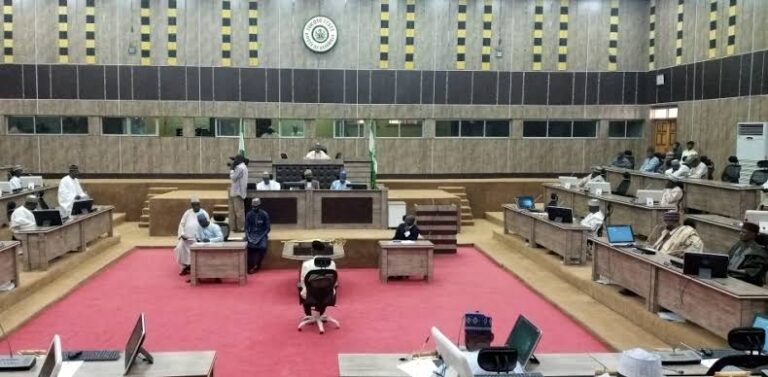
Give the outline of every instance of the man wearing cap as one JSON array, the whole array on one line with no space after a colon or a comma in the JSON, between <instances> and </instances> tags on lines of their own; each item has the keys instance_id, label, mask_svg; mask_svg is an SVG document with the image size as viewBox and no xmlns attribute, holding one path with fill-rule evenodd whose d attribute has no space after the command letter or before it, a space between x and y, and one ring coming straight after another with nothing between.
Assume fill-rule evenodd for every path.
<instances>
[{"instance_id":1,"label":"man wearing cap","mask_svg":"<svg viewBox=\"0 0 768 377\"><path fill-rule=\"evenodd\" d=\"M688 141L686 144L686 150L682 151L681 158L681 162L686 162L690 161L692 155L698 155L698 152L694 149L695 145L696 144L692 141Z\"/></svg>"},{"instance_id":2,"label":"man wearing cap","mask_svg":"<svg viewBox=\"0 0 768 377\"><path fill-rule=\"evenodd\" d=\"M306 169L303 174L303 180L300 181L304 189L309 190L319 190L320 188L319 181L313 179L313 174L311 170L310 169Z\"/></svg>"},{"instance_id":3,"label":"man wearing cap","mask_svg":"<svg viewBox=\"0 0 768 377\"><path fill-rule=\"evenodd\" d=\"M397 228L393 237L393 240L400 240L398 241L409 240L413 241L417 240L420 234L420 231L417 225L415 224L416 220L415 216L411 215L405 215L403 218L403 223L399 224Z\"/></svg>"},{"instance_id":4,"label":"man wearing cap","mask_svg":"<svg viewBox=\"0 0 768 377\"><path fill-rule=\"evenodd\" d=\"M581 187L585 187L587 183L594 182L605 182L605 180L603 176L602 175L602 170L598 167L593 167L591 173L587 176L583 178L578 182L578 186Z\"/></svg>"},{"instance_id":5,"label":"man wearing cap","mask_svg":"<svg viewBox=\"0 0 768 377\"><path fill-rule=\"evenodd\" d=\"M707 178L708 174L708 168L705 162L702 161L696 154L689 156L687 164L692 168L688 176L688 178L700 179Z\"/></svg>"},{"instance_id":6,"label":"man wearing cap","mask_svg":"<svg viewBox=\"0 0 768 377\"><path fill-rule=\"evenodd\" d=\"M201 208L199 199L196 197L191 197L190 202L191 208L184 212L178 227L177 237L178 241L175 251L176 259L181 268L180 275L185 275L190 273L190 247L195 241L200 225L198 221L198 216L203 215L206 219L210 218L207 212Z\"/></svg>"},{"instance_id":7,"label":"man wearing cap","mask_svg":"<svg viewBox=\"0 0 768 377\"><path fill-rule=\"evenodd\" d=\"M703 242L695 229L687 225L680 225L680 213L676 211L669 211L663 214L663 219L665 227L662 231L660 236L653 244L653 248L662 253L675 257L682 258L685 252L702 252L704 248Z\"/></svg>"},{"instance_id":8,"label":"man wearing cap","mask_svg":"<svg viewBox=\"0 0 768 377\"><path fill-rule=\"evenodd\" d=\"M322 146L318 143L316 143L309 152L305 155L305 159L316 160L329 160L331 159L329 155L324 151Z\"/></svg>"},{"instance_id":9,"label":"man wearing cap","mask_svg":"<svg viewBox=\"0 0 768 377\"><path fill-rule=\"evenodd\" d=\"M246 216L245 235L245 241L247 241L247 259L248 273L252 274L256 272L260 269L263 259L267 251L268 243L268 235L271 230L271 225L269 216L267 212L261 208L261 202L259 198L254 198L251 204L252 208Z\"/></svg>"},{"instance_id":10,"label":"man wearing cap","mask_svg":"<svg viewBox=\"0 0 768 377\"><path fill-rule=\"evenodd\" d=\"M331 184L330 189L333 190L350 190L349 184L351 184L351 182L347 180L347 172L344 168L340 172L338 178L340 179L334 180Z\"/></svg>"},{"instance_id":11,"label":"man wearing cap","mask_svg":"<svg viewBox=\"0 0 768 377\"><path fill-rule=\"evenodd\" d=\"M200 225L197 233L195 238L197 242L207 243L212 242L223 242L224 240L223 234L219 225L214 223L211 223L206 215L201 213L197 215L197 220Z\"/></svg>"},{"instance_id":12,"label":"man wearing cap","mask_svg":"<svg viewBox=\"0 0 768 377\"><path fill-rule=\"evenodd\" d=\"M262 174L262 182L258 182L256 186L257 191L281 190L281 187L280 183L275 181L271 179L271 173L264 171Z\"/></svg>"},{"instance_id":13,"label":"man wearing cap","mask_svg":"<svg viewBox=\"0 0 768 377\"><path fill-rule=\"evenodd\" d=\"M20 178L22 173L22 169L18 167L14 167L11 172L11 177L9 181L9 184L11 192L17 192L22 190L23 189L21 180Z\"/></svg>"},{"instance_id":14,"label":"man wearing cap","mask_svg":"<svg viewBox=\"0 0 768 377\"><path fill-rule=\"evenodd\" d=\"M229 193L229 223L232 230L236 232L240 232L244 231L245 213L244 201L247 195L248 171L244 156L238 154L233 158L232 167L229 175L231 182Z\"/></svg>"},{"instance_id":15,"label":"man wearing cap","mask_svg":"<svg viewBox=\"0 0 768 377\"><path fill-rule=\"evenodd\" d=\"M580 225L590 228L590 233L595 234L602 225L604 220L604 214L600 210L600 204L599 200L595 199L590 199L588 202L588 208L589 214L581 220Z\"/></svg>"},{"instance_id":16,"label":"man wearing cap","mask_svg":"<svg viewBox=\"0 0 768 377\"><path fill-rule=\"evenodd\" d=\"M62 217L65 218L70 216L74 201L79 200L82 198L87 197L81 186L78 178L79 174L79 169L77 165L71 165L69 168L69 174L63 177L60 181L58 188L58 201Z\"/></svg>"},{"instance_id":17,"label":"man wearing cap","mask_svg":"<svg viewBox=\"0 0 768 377\"><path fill-rule=\"evenodd\" d=\"M12 213L10 221L10 227L12 231L23 231L34 230L36 227L36 222L32 211L36 209L38 202L37 196L33 195L28 195L25 199L25 203L21 206L17 207Z\"/></svg>"},{"instance_id":18,"label":"man wearing cap","mask_svg":"<svg viewBox=\"0 0 768 377\"><path fill-rule=\"evenodd\" d=\"M617 371L620 376L627 377L663 377L664 375L661 359L659 355L640 348L635 348L623 352L619 360L619 365Z\"/></svg>"},{"instance_id":19,"label":"man wearing cap","mask_svg":"<svg viewBox=\"0 0 768 377\"><path fill-rule=\"evenodd\" d=\"M673 206L677 207L679 203L683 196L683 191L678 182L674 179L670 177L667 181L665 188L663 191L660 203L663 206Z\"/></svg>"},{"instance_id":20,"label":"man wearing cap","mask_svg":"<svg viewBox=\"0 0 768 377\"><path fill-rule=\"evenodd\" d=\"M677 160L672 160L672 167L671 172L668 170L665 175L675 178L687 178L690 174L691 168L688 162L684 163L681 163Z\"/></svg>"},{"instance_id":21,"label":"man wearing cap","mask_svg":"<svg viewBox=\"0 0 768 377\"><path fill-rule=\"evenodd\" d=\"M755 241L759 232L759 225L748 222L743 222L740 234L740 240L735 243L728 252L729 258L728 275L733 277L758 286L763 286L765 283L765 275L768 268L768 253L764 247L760 245Z\"/></svg>"}]
</instances>

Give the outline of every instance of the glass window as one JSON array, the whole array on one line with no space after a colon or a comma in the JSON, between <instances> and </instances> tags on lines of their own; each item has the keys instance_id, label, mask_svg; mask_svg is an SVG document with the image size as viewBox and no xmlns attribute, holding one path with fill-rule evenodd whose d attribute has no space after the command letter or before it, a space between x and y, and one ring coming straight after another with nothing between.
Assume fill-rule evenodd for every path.
<instances>
[{"instance_id":1,"label":"glass window","mask_svg":"<svg viewBox=\"0 0 768 377\"><path fill-rule=\"evenodd\" d=\"M421 121L408 120L401 123L400 128L400 137L410 137L419 138L423 136L423 125Z\"/></svg>"},{"instance_id":2,"label":"glass window","mask_svg":"<svg viewBox=\"0 0 768 377\"><path fill-rule=\"evenodd\" d=\"M195 131L195 136L204 137L209 137L214 136L215 122L215 118L194 118L193 123Z\"/></svg>"},{"instance_id":3,"label":"glass window","mask_svg":"<svg viewBox=\"0 0 768 377\"><path fill-rule=\"evenodd\" d=\"M183 136L183 126L184 122L183 118L173 117L166 117L162 118L157 118L158 125L159 129L158 134L162 137L170 137Z\"/></svg>"},{"instance_id":4,"label":"glass window","mask_svg":"<svg viewBox=\"0 0 768 377\"><path fill-rule=\"evenodd\" d=\"M216 118L216 137L239 137L240 119L234 118Z\"/></svg>"},{"instance_id":5,"label":"glass window","mask_svg":"<svg viewBox=\"0 0 768 377\"><path fill-rule=\"evenodd\" d=\"M482 137L484 134L484 121L480 120L481 121L471 120L461 120L461 137Z\"/></svg>"},{"instance_id":6,"label":"glass window","mask_svg":"<svg viewBox=\"0 0 768 377\"><path fill-rule=\"evenodd\" d=\"M459 135L460 121L451 121L443 120L436 122L435 137L458 137Z\"/></svg>"},{"instance_id":7,"label":"glass window","mask_svg":"<svg viewBox=\"0 0 768 377\"><path fill-rule=\"evenodd\" d=\"M133 117L127 118L129 125L128 127L129 135L158 135L157 131L159 120L156 118L152 118Z\"/></svg>"},{"instance_id":8,"label":"glass window","mask_svg":"<svg viewBox=\"0 0 768 377\"><path fill-rule=\"evenodd\" d=\"M126 118L112 118L108 117L102 119L102 134L109 135L117 135L126 134L126 130L125 126L127 121Z\"/></svg>"},{"instance_id":9,"label":"glass window","mask_svg":"<svg viewBox=\"0 0 768 377\"><path fill-rule=\"evenodd\" d=\"M61 118L57 117L35 117L35 133L40 134L61 134Z\"/></svg>"},{"instance_id":10,"label":"glass window","mask_svg":"<svg viewBox=\"0 0 768 377\"><path fill-rule=\"evenodd\" d=\"M376 120L374 121L376 132L376 137L423 137L423 126L422 121L418 120Z\"/></svg>"},{"instance_id":11,"label":"glass window","mask_svg":"<svg viewBox=\"0 0 768 377\"><path fill-rule=\"evenodd\" d=\"M334 137L339 138L358 138L364 136L365 121L361 120L338 120L334 122Z\"/></svg>"},{"instance_id":12,"label":"glass window","mask_svg":"<svg viewBox=\"0 0 768 377\"><path fill-rule=\"evenodd\" d=\"M547 136L550 137L560 138L567 137L572 137L571 131L572 123L571 121L552 121L552 120L548 122L548 129L547 127L548 132Z\"/></svg>"},{"instance_id":13,"label":"glass window","mask_svg":"<svg viewBox=\"0 0 768 377\"><path fill-rule=\"evenodd\" d=\"M336 121L332 119L316 119L312 121L312 126L314 129L314 137L319 138L330 138L334 137L334 126Z\"/></svg>"},{"instance_id":14,"label":"glass window","mask_svg":"<svg viewBox=\"0 0 768 377\"><path fill-rule=\"evenodd\" d=\"M573 121L573 137L578 138L593 138L597 136L597 126L598 122L593 120L586 121Z\"/></svg>"},{"instance_id":15,"label":"glass window","mask_svg":"<svg viewBox=\"0 0 768 377\"><path fill-rule=\"evenodd\" d=\"M399 137L399 131L400 121L396 120L377 120L376 123L376 137Z\"/></svg>"},{"instance_id":16,"label":"glass window","mask_svg":"<svg viewBox=\"0 0 768 377\"><path fill-rule=\"evenodd\" d=\"M62 134L88 134L88 117L61 117L62 127Z\"/></svg>"},{"instance_id":17,"label":"glass window","mask_svg":"<svg viewBox=\"0 0 768 377\"><path fill-rule=\"evenodd\" d=\"M304 137L306 125L305 120L301 119L281 119L275 121L279 122L279 133L280 137L289 138L299 138Z\"/></svg>"},{"instance_id":18,"label":"glass window","mask_svg":"<svg viewBox=\"0 0 768 377\"><path fill-rule=\"evenodd\" d=\"M644 124L644 120L630 120L626 122L626 137L631 138L642 138L643 136Z\"/></svg>"},{"instance_id":19,"label":"glass window","mask_svg":"<svg viewBox=\"0 0 768 377\"><path fill-rule=\"evenodd\" d=\"M547 137L547 121L523 121L523 137Z\"/></svg>"},{"instance_id":20,"label":"glass window","mask_svg":"<svg viewBox=\"0 0 768 377\"><path fill-rule=\"evenodd\" d=\"M487 120L485 123L485 137L510 137L510 126L508 120Z\"/></svg>"},{"instance_id":21,"label":"glass window","mask_svg":"<svg viewBox=\"0 0 768 377\"><path fill-rule=\"evenodd\" d=\"M609 124L608 136L612 138L624 138L626 135L626 121L610 121Z\"/></svg>"},{"instance_id":22,"label":"glass window","mask_svg":"<svg viewBox=\"0 0 768 377\"><path fill-rule=\"evenodd\" d=\"M256 137L268 137L277 136L274 128L272 128L272 119L256 119Z\"/></svg>"},{"instance_id":23,"label":"glass window","mask_svg":"<svg viewBox=\"0 0 768 377\"><path fill-rule=\"evenodd\" d=\"M9 134L34 134L35 128L34 117L8 117L8 130Z\"/></svg>"}]
</instances>

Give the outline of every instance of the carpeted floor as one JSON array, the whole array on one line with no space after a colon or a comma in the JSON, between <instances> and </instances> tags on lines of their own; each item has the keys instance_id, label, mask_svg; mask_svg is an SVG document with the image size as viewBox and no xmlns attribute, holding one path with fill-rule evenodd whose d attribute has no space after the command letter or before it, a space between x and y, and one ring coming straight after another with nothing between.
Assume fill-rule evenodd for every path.
<instances>
[{"instance_id":1,"label":"carpeted floor","mask_svg":"<svg viewBox=\"0 0 768 377\"><path fill-rule=\"evenodd\" d=\"M474 249L462 247L457 255L435 256L435 280L429 284L419 281L399 281L381 284L376 269L341 269L338 307L329 309L328 313L341 321L342 328L338 330L329 325L325 335L319 335L313 327L299 333L295 327L303 314L297 298L298 261L296 270L269 270L250 276L247 285L211 284L194 287L178 276L172 249L136 250L12 334L11 340L15 349L43 349L55 332L61 335L64 349L122 349L138 313L146 312L148 333L146 347L150 352L177 350L217 350L216 373L217 377L235 377L261 375L278 376L338 376L337 353L408 352L420 350L432 324L454 339L458 336L462 314L466 311L479 310L493 317L496 343L504 342L518 314L524 314L542 329L543 336L538 352L583 352L608 350L602 343L566 316Z\"/></svg>"}]
</instances>

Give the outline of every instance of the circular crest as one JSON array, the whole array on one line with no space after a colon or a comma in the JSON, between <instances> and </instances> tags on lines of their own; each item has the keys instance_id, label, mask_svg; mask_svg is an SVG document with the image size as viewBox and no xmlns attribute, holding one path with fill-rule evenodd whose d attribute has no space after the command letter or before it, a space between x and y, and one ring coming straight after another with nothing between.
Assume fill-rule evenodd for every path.
<instances>
[{"instance_id":1,"label":"circular crest","mask_svg":"<svg viewBox=\"0 0 768 377\"><path fill-rule=\"evenodd\" d=\"M337 42L338 32L336 25L331 19L323 16L316 16L307 21L307 22L304 26L302 35L305 46L314 52L321 53L327 52L332 49Z\"/></svg>"}]
</instances>

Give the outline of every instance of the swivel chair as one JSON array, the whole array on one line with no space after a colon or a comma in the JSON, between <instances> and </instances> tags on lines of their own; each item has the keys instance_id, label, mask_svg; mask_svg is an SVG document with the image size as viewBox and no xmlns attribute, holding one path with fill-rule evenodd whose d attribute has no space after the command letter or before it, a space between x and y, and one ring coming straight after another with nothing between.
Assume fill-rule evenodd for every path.
<instances>
[{"instance_id":1,"label":"swivel chair","mask_svg":"<svg viewBox=\"0 0 768 377\"><path fill-rule=\"evenodd\" d=\"M762 185L768 181L768 160L759 160L757 164L758 169L753 172L750 177L749 181L750 185Z\"/></svg>"},{"instance_id":2,"label":"swivel chair","mask_svg":"<svg viewBox=\"0 0 768 377\"><path fill-rule=\"evenodd\" d=\"M231 231L228 222L228 217L222 214L218 214L214 213L212 217L212 222L218 225L221 229L224 241L227 242Z\"/></svg>"},{"instance_id":3,"label":"swivel chair","mask_svg":"<svg viewBox=\"0 0 768 377\"><path fill-rule=\"evenodd\" d=\"M480 349L477 355L477 362L479 367L485 371L495 373L508 373L514 370L517 364L518 352L515 348L507 347L489 347Z\"/></svg>"},{"instance_id":4,"label":"swivel chair","mask_svg":"<svg viewBox=\"0 0 768 377\"><path fill-rule=\"evenodd\" d=\"M742 354L723 357L714 363L705 374L711 376L728 366L732 366L750 370L755 370L768 365L768 355L760 355L760 352L763 348L766 336L765 330L761 328L745 327L732 329L728 335L728 342L730 347L739 351L748 351L750 354Z\"/></svg>"},{"instance_id":5,"label":"swivel chair","mask_svg":"<svg viewBox=\"0 0 768 377\"><path fill-rule=\"evenodd\" d=\"M299 299L301 305L307 305L316 310L318 313L302 319L298 325L298 330L301 331L304 326L311 324L316 324L321 335L325 332L324 322L332 322L337 328L341 328L339 322L335 319L323 313L328 306L335 306L336 302L336 292L338 277L337 270L327 269L331 262L331 259L326 257L315 257L314 262L316 269L308 272L304 278L304 284L306 288L306 298L301 297L301 287L299 287Z\"/></svg>"}]
</instances>

